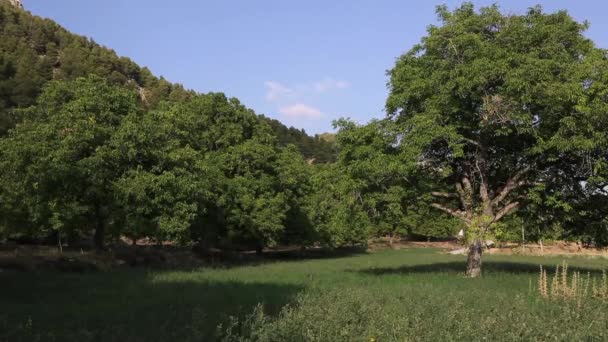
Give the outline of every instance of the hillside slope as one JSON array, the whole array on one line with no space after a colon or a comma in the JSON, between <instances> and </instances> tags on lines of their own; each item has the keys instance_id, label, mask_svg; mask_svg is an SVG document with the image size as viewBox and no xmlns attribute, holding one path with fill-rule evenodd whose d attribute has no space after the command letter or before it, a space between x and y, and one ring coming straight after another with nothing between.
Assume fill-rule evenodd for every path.
<instances>
[{"instance_id":1,"label":"hillside slope","mask_svg":"<svg viewBox=\"0 0 608 342\"><path fill-rule=\"evenodd\" d=\"M95 73L113 84L128 87L139 93L142 106L153 108L163 101L185 101L195 93L191 90L185 89L182 85L169 82L161 77L156 77L148 68L140 66L127 57L120 57L111 49L100 45L92 39L71 33L52 20L33 15L21 7L19 2L12 0L0 0L0 137L19 121L13 109L30 107L46 83L51 80L69 80ZM308 136L304 131L289 127L275 120L260 115L260 119L266 121L272 128L281 144L295 144L305 158L323 162L333 160L335 153L334 145L316 137Z\"/></svg>"}]
</instances>

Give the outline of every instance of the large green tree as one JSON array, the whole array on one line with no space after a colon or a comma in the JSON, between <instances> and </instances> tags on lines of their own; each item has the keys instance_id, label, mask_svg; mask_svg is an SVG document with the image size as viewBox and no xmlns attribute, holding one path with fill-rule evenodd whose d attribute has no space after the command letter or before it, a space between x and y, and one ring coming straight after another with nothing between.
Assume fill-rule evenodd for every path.
<instances>
[{"instance_id":1,"label":"large green tree","mask_svg":"<svg viewBox=\"0 0 608 342\"><path fill-rule=\"evenodd\" d=\"M306 195L305 186L307 178L306 165L302 157L293 147L278 146L267 124L235 99L228 99L222 94L194 95L188 102L166 103L151 111L133 113L125 118L104 151L114 168L120 171L120 176L114 183L114 191L125 214L125 225L120 232L133 238L146 237L183 242L194 241L203 247L254 248L260 251L281 241L292 242L297 236L299 243L305 231L293 232L292 228L302 220L295 219L301 211L301 197ZM290 225L290 238L286 239L286 225Z\"/></svg>"},{"instance_id":2,"label":"large green tree","mask_svg":"<svg viewBox=\"0 0 608 342\"><path fill-rule=\"evenodd\" d=\"M310 221L313 226L316 240L325 246L332 247L359 245L365 245L373 229L369 217L361 200L361 190L356 181L348 175L342 165L336 164L319 165L314 167L311 178L311 191L305 200L305 207Z\"/></svg>"},{"instance_id":3,"label":"large green tree","mask_svg":"<svg viewBox=\"0 0 608 342\"><path fill-rule=\"evenodd\" d=\"M548 14L539 7L530 8L524 15L502 14L496 5L475 11L473 4L467 3L452 11L441 5L437 12L442 25L429 27L427 36L417 45L398 59L394 68L390 70L389 95L386 106L389 117L401 127L400 150L414 164L426 171L434 183L435 208L461 220L465 225L469 249L467 275L473 277L481 275L481 258L483 241L501 219L530 203L531 193L550 195L554 206L569 205L560 201L569 193L582 193L589 179L594 179L593 184L606 184L597 179L599 170L605 167L607 153L606 136L608 131L606 79L608 70L606 51L597 48L583 34L588 25L577 22L564 11Z\"/></svg>"},{"instance_id":4,"label":"large green tree","mask_svg":"<svg viewBox=\"0 0 608 342\"><path fill-rule=\"evenodd\" d=\"M196 105L192 104L190 110L182 110L184 105L174 105L166 104L155 110L144 112L136 112L127 116L113 136L104 152L112 163L112 167L119 171L120 176L115 180L113 189L117 200L125 214L125 221L118 233L126 235L133 239L148 237L161 241L169 240L183 242L190 240L193 225L206 211L206 204L214 200L212 187L218 177L218 170L214 165L205 160L208 142L200 137L205 131L202 121L205 117L198 111L194 110ZM194 103L201 103L201 98L192 99Z\"/></svg>"},{"instance_id":5,"label":"large green tree","mask_svg":"<svg viewBox=\"0 0 608 342\"><path fill-rule=\"evenodd\" d=\"M85 233L89 230L94 231L94 244L102 249L108 225L118 224L112 183L119 175L112 166L104 149L125 116L138 111L136 95L132 92L109 85L97 76L66 82L52 82L48 84L34 106L23 113L24 120L4 138L0 140L0 162L3 172L0 176L0 207L3 212L6 230L24 234L23 227L13 221L28 223L36 233L55 231L58 236L68 234Z\"/></svg>"}]
</instances>

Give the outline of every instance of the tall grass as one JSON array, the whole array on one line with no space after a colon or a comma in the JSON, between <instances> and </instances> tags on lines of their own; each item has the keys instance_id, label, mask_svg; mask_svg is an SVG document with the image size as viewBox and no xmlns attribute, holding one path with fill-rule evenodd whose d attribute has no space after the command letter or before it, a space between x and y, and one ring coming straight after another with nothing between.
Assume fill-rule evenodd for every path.
<instances>
[{"instance_id":1,"label":"tall grass","mask_svg":"<svg viewBox=\"0 0 608 342\"><path fill-rule=\"evenodd\" d=\"M578 308L582 307L585 302L590 300L597 299L608 303L608 280L605 269L602 271L602 275L598 282L591 274L589 270L585 275L579 271L575 271L569 272L568 264L564 260L561 265L557 264L551 281L549 282L546 269L541 264L538 280L538 292L542 298L554 300L571 301L575 302Z\"/></svg>"},{"instance_id":2,"label":"tall grass","mask_svg":"<svg viewBox=\"0 0 608 342\"><path fill-rule=\"evenodd\" d=\"M470 292L471 298L454 297L449 293L442 295L438 292L432 297L411 288L395 289L391 296L374 289L348 288L334 289L324 292L310 292L299 295L294 303L284 307L278 315L272 315L265 312L263 306L256 307L250 315L240 320L235 318L228 324L220 327L217 338L226 342L269 342L290 341L299 342L344 341L523 341L545 341L549 340L568 341L602 341L608 339L605 305L588 305L582 310L576 310L567 303L538 303L525 296L516 296L510 299L510 304L498 298L499 305L491 305L476 291Z\"/></svg>"}]
</instances>

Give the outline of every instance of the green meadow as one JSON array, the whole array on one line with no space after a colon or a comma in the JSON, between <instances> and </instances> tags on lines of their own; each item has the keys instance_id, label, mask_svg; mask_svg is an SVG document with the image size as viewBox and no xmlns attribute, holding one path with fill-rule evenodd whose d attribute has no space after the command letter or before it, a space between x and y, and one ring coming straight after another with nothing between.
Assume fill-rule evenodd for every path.
<instances>
[{"instance_id":1,"label":"green meadow","mask_svg":"<svg viewBox=\"0 0 608 342\"><path fill-rule=\"evenodd\" d=\"M540 265L553 269L564 257L484 256L484 277L475 280L464 277L465 261L464 256L452 256L433 249L402 249L312 259L285 261L269 261L261 264L221 268L172 271L148 270L133 270L84 273L0 273L0 304L0 341L173 341L386 341L449 340L579 340L600 341L608 339L608 305L591 297L580 306L566 300L547 300L538 295L537 285ZM601 271L608 263L605 258L571 257L565 259L571 268L601 279Z\"/></svg>"}]
</instances>

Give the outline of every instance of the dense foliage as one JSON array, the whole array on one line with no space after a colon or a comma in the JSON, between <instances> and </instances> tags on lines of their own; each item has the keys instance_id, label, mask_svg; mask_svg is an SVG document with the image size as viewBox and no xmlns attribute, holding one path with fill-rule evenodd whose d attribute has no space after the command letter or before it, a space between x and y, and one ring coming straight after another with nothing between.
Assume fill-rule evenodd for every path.
<instances>
[{"instance_id":1,"label":"dense foliage","mask_svg":"<svg viewBox=\"0 0 608 342\"><path fill-rule=\"evenodd\" d=\"M390 73L390 94L387 101L387 112L402 134L398 144L406 163L425 171L433 185L432 195L438 198L431 206L462 221L466 228L465 235L470 242L469 275L479 275L482 241L496 230L504 217L521 208L524 215L528 209L546 224L558 222L565 226L572 222L579 225L584 214L574 208L589 198L599 196L606 203L606 190L605 166L608 161L608 105L606 77L608 73L607 51L595 47L592 41L582 36L587 24L579 24L563 11L545 15L539 7L531 8L525 15L503 15L495 5L475 11L472 4L465 4L451 13L444 6L437 9L442 26L431 26L422 41L399 59Z\"/></svg>"},{"instance_id":2,"label":"dense foliage","mask_svg":"<svg viewBox=\"0 0 608 342\"><path fill-rule=\"evenodd\" d=\"M4 170L0 183L4 233L10 236L44 237L49 235L75 241L93 231L97 248L102 248L106 236L117 238L123 235L133 239L149 237L158 241L197 242L205 246L260 249L281 243L320 243L308 222L306 198L311 189L309 183L311 168L293 145L281 146L266 123L234 99L228 99L222 94L191 95L188 101L166 102L151 110L141 108L133 91L109 84L98 76L69 81L54 81L47 84L34 106L22 111L22 121L0 141L0 164ZM346 239L350 244L365 241L366 234Z\"/></svg>"},{"instance_id":3,"label":"dense foliage","mask_svg":"<svg viewBox=\"0 0 608 342\"><path fill-rule=\"evenodd\" d=\"M262 116L271 127L277 137L279 144L283 145L292 144L296 145L301 154L311 163L325 163L335 161L337 150L335 142L335 136L330 133L317 134L313 137L307 135L303 129L300 130L293 127L287 127L277 120Z\"/></svg>"}]
</instances>

